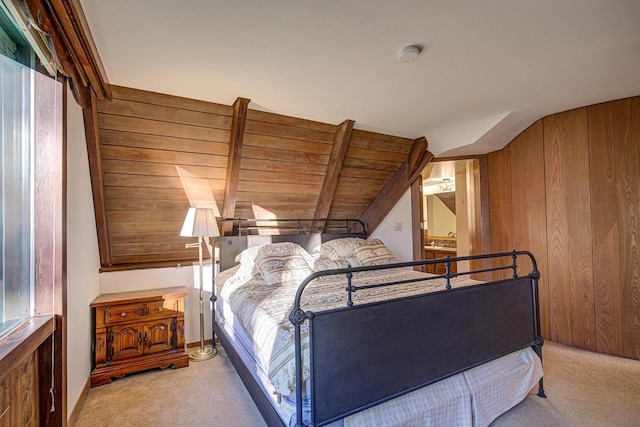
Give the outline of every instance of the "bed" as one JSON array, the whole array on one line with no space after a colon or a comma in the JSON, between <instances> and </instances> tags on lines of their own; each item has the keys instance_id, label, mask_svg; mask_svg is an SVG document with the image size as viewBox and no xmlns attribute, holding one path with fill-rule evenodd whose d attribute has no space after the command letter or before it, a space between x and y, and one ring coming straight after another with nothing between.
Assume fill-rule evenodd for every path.
<instances>
[{"instance_id":1,"label":"bed","mask_svg":"<svg viewBox=\"0 0 640 427\"><path fill-rule=\"evenodd\" d=\"M235 233L220 238L220 272L215 279L213 330L269 426L442 425L485 426L523 399L537 383L539 396L544 397L541 363L543 339L540 334L537 280L539 276L534 257L527 251L412 262L397 263L380 240L364 239L364 225L352 220L279 220L276 226L268 223L237 219L224 221ZM505 259L505 264L482 270L452 273L450 267L455 262L482 258ZM512 278L488 282L472 280L471 274L508 269ZM433 275L416 271L432 263L446 263L445 275ZM518 259L528 257L533 267L526 275L518 274Z\"/></svg>"}]
</instances>

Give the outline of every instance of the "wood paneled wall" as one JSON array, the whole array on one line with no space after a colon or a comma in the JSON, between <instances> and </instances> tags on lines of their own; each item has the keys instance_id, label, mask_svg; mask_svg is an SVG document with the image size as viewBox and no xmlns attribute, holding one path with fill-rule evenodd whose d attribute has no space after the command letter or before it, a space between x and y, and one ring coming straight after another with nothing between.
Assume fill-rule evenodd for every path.
<instances>
[{"instance_id":1,"label":"wood paneled wall","mask_svg":"<svg viewBox=\"0 0 640 427\"><path fill-rule=\"evenodd\" d=\"M596 105L588 108L588 126L590 166L591 228L593 255L593 290L595 309L595 338L597 351L631 358L640 359L640 96L615 102Z\"/></svg>"},{"instance_id":2,"label":"wood paneled wall","mask_svg":"<svg viewBox=\"0 0 640 427\"><path fill-rule=\"evenodd\" d=\"M640 220L640 96L577 109L549 116L532 125L502 150L489 154L491 243L492 251L527 249L535 254L541 274L540 287L542 332L544 337L567 345L629 358L640 359L640 266L638 241Z\"/></svg>"},{"instance_id":3,"label":"wood paneled wall","mask_svg":"<svg viewBox=\"0 0 640 427\"><path fill-rule=\"evenodd\" d=\"M102 164L103 196L108 232L108 246L111 264L156 262L197 258L197 249L185 249L185 239L178 236L189 206L214 207L223 199L231 124L232 108L227 106L113 86L113 101L99 101L98 108L99 149Z\"/></svg>"},{"instance_id":4,"label":"wood paneled wall","mask_svg":"<svg viewBox=\"0 0 640 427\"><path fill-rule=\"evenodd\" d=\"M363 213L380 208L373 201L388 180L402 168L402 176L410 176L408 157L412 148L421 150L416 159L424 162L427 144L425 138L414 140L353 129L353 119L336 125L248 109L249 99L238 98L233 107L121 87L112 86L113 100L92 100L93 107L84 110L102 270L172 265L197 259L197 249L185 249L185 239L178 236L188 207L214 208L217 217L256 218L360 218Z\"/></svg>"},{"instance_id":5,"label":"wood paneled wall","mask_svg":"<svg viewBox=\"0 0 640 427\"><path fill-rule=\"evenodd\" d=\"M235 217L248 218L256 218L264 216L278 218L312 218L316 207L316 201L321 188L331 152L336 127L328 124L306 120L252 110L249 109L244 138L244 146L240 163L240 169Z\"/></svg>"}]
</instances>

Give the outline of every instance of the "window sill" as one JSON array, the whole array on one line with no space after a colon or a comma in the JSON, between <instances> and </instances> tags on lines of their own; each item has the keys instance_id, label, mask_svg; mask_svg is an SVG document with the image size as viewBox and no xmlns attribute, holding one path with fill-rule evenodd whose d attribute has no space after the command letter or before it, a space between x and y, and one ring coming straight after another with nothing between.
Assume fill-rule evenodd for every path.
<instances>
[{"instance_id":1,"label":"window sill","mask_svg":"<svg viewBox=\"0 0 640 427\"><path fill-rule=\"evenodd\" d=\"M17 366L26 357L37 349L55 330L55 316L51 315L41 315L32 317L26 321L20 326L8 334L0 340L0 372L9 372Z\"/></svg>"}]
</instances>

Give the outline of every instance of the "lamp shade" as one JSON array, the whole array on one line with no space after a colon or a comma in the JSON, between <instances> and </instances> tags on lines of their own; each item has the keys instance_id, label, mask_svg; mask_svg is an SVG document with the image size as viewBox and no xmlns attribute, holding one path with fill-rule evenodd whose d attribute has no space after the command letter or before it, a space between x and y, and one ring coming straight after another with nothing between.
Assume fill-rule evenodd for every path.
<instances>
[{"instance_id":1,"label":"lamp shade","mask_svg":"<svg viewBox=\"0 0 640 427\"><path fill-rule=\"evenodd\" d=\"M219 236L219 230L215 218L213 209L203 208L189 208L179 236L186 237L206 237L213 236L211 237Z\"/></svg>"}]
</instances>

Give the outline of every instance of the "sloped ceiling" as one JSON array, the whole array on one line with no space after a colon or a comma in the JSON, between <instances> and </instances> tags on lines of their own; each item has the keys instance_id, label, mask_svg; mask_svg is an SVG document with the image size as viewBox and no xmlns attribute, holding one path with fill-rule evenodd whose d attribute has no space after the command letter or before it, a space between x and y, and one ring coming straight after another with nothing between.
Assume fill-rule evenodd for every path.
<instances>
[{"instance_id":1,"label":"sloped ceiling","mask_svg":"<svg viewBox=\"0 0 640 427\"><path fill-rule=\"evenodd\" d=\"M353 129L354 121L346 120L336 125L248 109L248 99L239 98L230 106L112 85L112 100L92 99L92 107L85 107L84 112L101 262L103 269L137 268L179 264L196 258L198 250L185 247L185 240L179 233L188 207L211 208L216 218L275 219L281 233L287 233L295 224L282 222L287 218L317 219L303 223L303 227L313 226L315 231L326 230L325 225L335 228L337 218L350 218L349 223L340 222L341 232L353 225L353 220L360 219L368 233L374 229L433 157L425 138L411 139ZM229 223L225 223L220 232L233 232Z\"/></svg>"},{"instance_id":2,"label":"sloped ceiling","mask_svg":"<svg viewBox=\"0 0 640 427\"><path fill-rule=\"evenodd\" d=\"M429 141L429 150L438 156L486 153L500 148L540 117L567 109L640 94L640 3L636 0L573 0L407 1L331 0L314 2L287 0L272 2L218 1L80 0L109 80L113 84L230 105L240 96L251 100L250 108L337 125L347 118L355 120L355 128L415 139L424 135ZM418 44L424 52L415 63L401 63L397 55L404 46Z\"/></svg>"}]
</instances>

